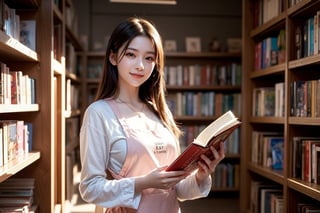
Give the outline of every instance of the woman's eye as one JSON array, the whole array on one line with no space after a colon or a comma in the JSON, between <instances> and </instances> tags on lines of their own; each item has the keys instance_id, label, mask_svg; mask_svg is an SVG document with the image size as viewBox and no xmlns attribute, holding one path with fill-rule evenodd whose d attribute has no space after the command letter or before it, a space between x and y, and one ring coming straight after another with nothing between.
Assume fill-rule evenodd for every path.
<instances>
[{"instance_id":1,"label":"woman's eye","mask_svg":"<svg viewBox=\"0 0 320 213\"><path fill-rule=\"evenodd\" d=\"M134 53L128 52L127 51L126 56L130 57L134 57L136 55L132 54Z\"/></svg>"},{"instance_id":2,"label":"woman's eye","mask_svg":"<svg viewBox=\"0 0 320 213\"><path fill-rule=\"evenodd\" d=\"M147 61L153 62L154 61L155 61L154 57L150 56L151 57L146 57Z\"/></svg>"}]
</instances>

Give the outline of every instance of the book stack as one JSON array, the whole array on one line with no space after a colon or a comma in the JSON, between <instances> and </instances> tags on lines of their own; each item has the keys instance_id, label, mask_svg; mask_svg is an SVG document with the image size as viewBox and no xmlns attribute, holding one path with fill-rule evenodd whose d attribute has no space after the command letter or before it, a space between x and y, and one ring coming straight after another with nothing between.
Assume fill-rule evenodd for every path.
<instances>
[{"instance_id":1,"label":"book stack","mask_svg":"<svg viewBox=\"0 0 320 213\"><path fill-rule=\"evenodd\" d=\"M36 211L36 207L33 203L34 197L33 199L34 194L35 180L32 178L12 178L5 181L0 184L0 212L5 213L14 212L27 213L31 213Z\"/></svg>"}]
</instances>

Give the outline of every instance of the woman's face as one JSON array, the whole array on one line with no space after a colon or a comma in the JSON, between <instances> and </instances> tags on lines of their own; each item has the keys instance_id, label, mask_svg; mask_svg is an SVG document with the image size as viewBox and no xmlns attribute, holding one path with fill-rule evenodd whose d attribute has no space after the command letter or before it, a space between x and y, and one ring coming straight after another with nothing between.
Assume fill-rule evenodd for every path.
<instances>
[{"instance_id":1,"label":"woman's face","mask_svg":"<svg viewBox=\"0 0 320 213\"><path fill-rule=\"evenodd\" d=\"M155 54L155 48L153 43L148 37L144 36L138 36L133 39L124 53L124 55L120 55L123 51L125 44L118 51L117 55L113 54L110 55L110 61L112 64L117 66L118 70L119 78L119 82L120 88L128 87L128 88L132 87L137 88L143 84L150 76L153 70L156 63Z\"/></svg>"}]
</instances>

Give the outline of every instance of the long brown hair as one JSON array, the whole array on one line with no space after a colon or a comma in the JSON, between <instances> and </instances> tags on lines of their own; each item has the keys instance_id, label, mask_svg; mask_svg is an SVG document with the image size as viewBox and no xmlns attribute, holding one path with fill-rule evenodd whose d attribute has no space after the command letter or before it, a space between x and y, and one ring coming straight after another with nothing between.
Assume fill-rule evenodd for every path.
<instances>
[{"instance_id":1,"label":"long brown hair","mask_svg":"<svg viewBox=\"0 0 320 213\"><path fill-rule=\"evenodd\" d=\"M103 72L96 97L96 100L115 97L117 96L119 92L118 73L117 66L112 65L109 59L110 53L118 53L121 46L125 45L123 51L125 52L130 43L135 37L143 35L151 39L154 43L156 55L156 64L149 79L142 84L139 89L139 97L162 121L173 133L178 138L181 133L170 113L165 98L165 94L166 90L164 78L164 55L161 37L153 24L146 20L141 18L131 17L118 25L114 30L110 37L106 51L104 62Z\"/></svg>"}]
</instances>

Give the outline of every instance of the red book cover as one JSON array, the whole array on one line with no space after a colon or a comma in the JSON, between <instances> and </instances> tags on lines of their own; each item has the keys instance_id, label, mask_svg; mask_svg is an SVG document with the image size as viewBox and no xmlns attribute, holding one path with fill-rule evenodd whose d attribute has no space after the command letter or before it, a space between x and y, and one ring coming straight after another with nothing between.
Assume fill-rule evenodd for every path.
<instances>
[{"instance_id":1,"label":"red book cover","mask_svg":"<svg viewBox=\"0 0 320 213\"><path fill-rule=\"evenodd\" d=\"M305 157L304 162L304 181L311 182L309 179L310 179L310 149L311 141L306 141L305 144L305 148L304 152L305 150L304 157Z\"/></svg>"},{"instance_id":2,"label":"red book cover","mask_svg":"<svg viewBox=\"0 0 320 213\"><path fill-rule=\"evenodd\" d=\"M224 114L214 121L202 131L192 143L188 145L186 149L178 156L175 161L173 161L171 165L169 165L166 171L171 171L184 170L190 172L197 168L197 163L200 159L200 155L204 154L213 159L212 153L209 147L213 144L218 150L220 142L224 142L231 134L236 128L238 128L241 122L234 115L230 110Z\"/></svg>"}]
</instances>

